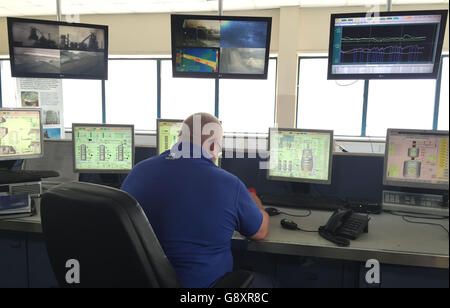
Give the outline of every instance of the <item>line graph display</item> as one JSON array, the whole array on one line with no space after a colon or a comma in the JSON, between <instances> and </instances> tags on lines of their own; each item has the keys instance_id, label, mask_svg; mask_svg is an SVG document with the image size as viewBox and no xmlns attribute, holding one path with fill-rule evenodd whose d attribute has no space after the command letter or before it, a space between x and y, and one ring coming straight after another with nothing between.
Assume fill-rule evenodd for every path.
<instances>
[{"instance_id":1,"label":"line graph display","mask_svg":"<svg viewBox=\"0 0 450 308\"><path fill-rule=\"evenodd\" d=\"M342 27L342 36L340 44L340 56L339 63L344 64L353 64L406 63L433 63L434 58L436 37L438 33L439 24L416 24L414 25L394 25L372 26L362 26Z\"/></svg>"}]
</instances>

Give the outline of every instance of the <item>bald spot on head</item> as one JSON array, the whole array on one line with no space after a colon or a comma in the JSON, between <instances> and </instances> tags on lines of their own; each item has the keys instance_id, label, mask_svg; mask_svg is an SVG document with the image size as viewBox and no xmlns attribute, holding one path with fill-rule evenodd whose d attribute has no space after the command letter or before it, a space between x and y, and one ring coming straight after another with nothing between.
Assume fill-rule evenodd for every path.
<instances>
[{"instance_id":1,"label":"bald spot on head","mask_svg":"<svg viewBox=\"0 0 450 308\"><path fill-rule=\"evenodd\" d=\"M214 134L209 130L207 134L203 135L203 131L206 125L211 123L217 125L217 127L221 129L221 124L219 120L214 116L208 113L195 113L184 120L183 125L184 126L189 129L189 142L197 143L194 137L201 135L200 141L202 145L209 138ZM180 133L180 139L187 142L187 136L183 136L183 129ZM198 132L193 129L200 130Z\"/></svg>"}]
</instances>

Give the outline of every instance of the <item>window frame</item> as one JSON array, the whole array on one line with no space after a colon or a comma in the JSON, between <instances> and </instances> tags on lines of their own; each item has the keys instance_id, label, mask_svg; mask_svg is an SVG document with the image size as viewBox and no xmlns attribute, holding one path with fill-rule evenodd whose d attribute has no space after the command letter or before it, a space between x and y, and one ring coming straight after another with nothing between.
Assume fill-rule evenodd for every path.
<instances>
[{"instance_id":1,"label":"window frame","mask_svg":"<svg viewBox=\"0 0 450 308\"><path fill-rule=\"evenodd\" d=\"M169 56L159 56L155 57L147 56L138 56L134 57L120 56L115 57L110 55L108 58L108 61L120 60L149 60L156 61L157 65L157 72L156 70L157 78L157 119L161 119L161 61L172 61L172 58ZM276 116L277 94L278 72L278 56L270 56L268 61L275 60L275 72L276 72L274 85L275 89L273 122L276 123ZM106 105L106 81L101 79L102 107L102 124L106 124L106 114L107 110ZM219 118L219 107L220 103L219 94L219 85L220 79L216 79L215 86L215 101L210 104L214 104L215 116ZM1 66L0 68L0 109L2 106L2 99L1 76ZM157 132L150 129L150 131L136 131L136 133ZM0 61L10 61L10 58L0 58ZM253 134L255 133L249 132L238 132L238 134ZM66 131L70 132L71 128L69 127L65 127Z\"/></svg>"},{"instance_id":2,"label":"window frame","mask_svg":"<svg viewBox=\"0 0 450 308\"><path fill-rule=\"evenodd\" d=\"M444 58L448 58L449 54L446 52L442 53L440 61L440 68L438 76L436 83L435 98L433 123L432 124L433 130L437 130L438 126L439 114L440 100L442 84L442 70ZM364 80L364 93L362 102L363 106L363 111L361 121L361 136L342 136L340 137L372 138L366 134L369 100L370 80ZM302 60L313 59L328 59L328 55L307 55L299 55L298 58L297 84L296 111L296 117L295 126L298 127L299 104L300 74L300 66Z\"/></svg>"}]
</instances>

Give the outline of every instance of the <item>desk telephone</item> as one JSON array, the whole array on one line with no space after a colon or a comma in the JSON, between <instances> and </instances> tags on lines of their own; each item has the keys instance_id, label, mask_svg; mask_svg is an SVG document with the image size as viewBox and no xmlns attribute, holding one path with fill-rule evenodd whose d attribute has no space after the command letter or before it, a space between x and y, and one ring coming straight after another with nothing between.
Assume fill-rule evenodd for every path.
<instances>
[{"instance_id":1,"label":"desk telephone","mask_svg":"<svg viewBox=\"0 0 450 308\"><path fill-rule=\"evenodd\" d=\"M341 209L334 212L330 218L326 225L319 228L319 234L324 238L340 246L346 247L350 245L350 240L354 240L358 238L363 232L368 233L368 223L370 219L368 216L360 214L356 214L351 210L343 210Z\"/></svg>"}]
</instances>

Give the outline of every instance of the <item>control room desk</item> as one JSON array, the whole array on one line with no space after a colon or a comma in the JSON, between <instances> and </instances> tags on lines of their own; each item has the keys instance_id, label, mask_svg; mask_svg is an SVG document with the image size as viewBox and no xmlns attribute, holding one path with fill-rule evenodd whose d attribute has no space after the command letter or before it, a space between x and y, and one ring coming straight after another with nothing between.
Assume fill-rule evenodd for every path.
<instances>
[{"instance_id":1,"label":"control room desk","mask_svg":"<svg viewBox=\"0 0 450 308\"><path fill-rule=\"evenodd\" d=\"M276 254L293 255L345 260L365 262L370 259L377 259L380 263L397 265L449 269L449 235L439 227L407 223L400 217L384 213L380 215L371 215L368 234L363 234L347 248L338 247L322 238L316 233L308 233L282 229L280 223L281 219L286 218L294 220L302 229L311 230L317 230L319 226L325 225L332 213L325 211L313 211L311 216L306 218L293 218L283 215L271 217L269 233L265 241L257 242L248 240L237 233L233 236L233 240L246 241L248 251L263 252ZM32 217L10 220L0 220L0 230L36 233L43 233L39 214ZM277 208L292 214L305 214L304 210L290 209ZM448 230L449 224L448 220L432 221L444 225Z\"/></svg>"},{"instance_id":2,"label":"control room desk","mask_svg":"<svg viewBox=\"0 0 450 308\"><path fill-rule=\"evenodd\" d=\"M316 233L309 233L284 229L280 226L280 221L285 218L295 221L304 230L317 230L319 226L325 225L332 213L325 211L313 211L311 216L306 218L298 218L281 215L271 217L268 237L263 241L259 242L247 240L236 232L233 239L247 241L247 251L265 252L276 254L307 256L365 262L370 259L376 259L381 263L399 265L449 269L449 236L441 227L407 223L401 217L388 214L372 215L369 224L369 233L364 233L356 240L351 242L350 246L345 248L339 247L321 237ZM307 213L301 210L276 207L281 210L293 214L301 215ZM449 224L448 220L430 221L441 224L448 229Z\"/></svg>"}]
</instances>

